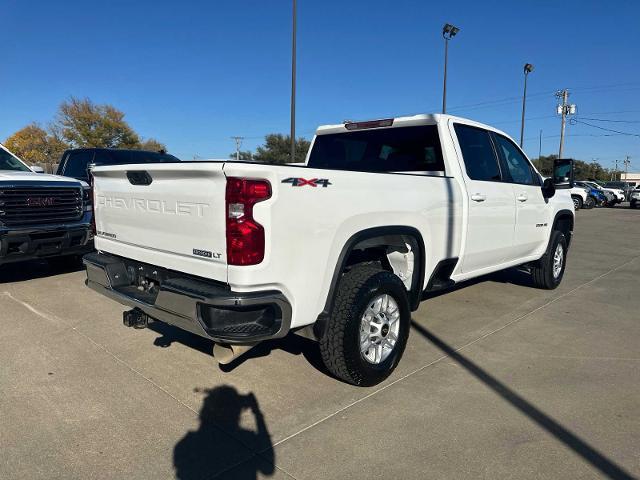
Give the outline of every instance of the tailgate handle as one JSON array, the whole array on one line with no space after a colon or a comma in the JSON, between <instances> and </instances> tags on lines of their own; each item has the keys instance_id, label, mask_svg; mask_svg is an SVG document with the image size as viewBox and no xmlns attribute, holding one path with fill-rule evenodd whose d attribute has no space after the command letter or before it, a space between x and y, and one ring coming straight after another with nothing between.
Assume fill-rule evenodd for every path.
<instances>
[{"instance_id":1,"label":"tailgate handle","mask_svg":"<svg viewBox=\"0 0 640 480\"><path fill-rule=\"evenodd\" d=\"M129 181L132 185L150 185L153 180L150 174L146 171L127 171L127 177Z\"/></svg>"}]
</instances>

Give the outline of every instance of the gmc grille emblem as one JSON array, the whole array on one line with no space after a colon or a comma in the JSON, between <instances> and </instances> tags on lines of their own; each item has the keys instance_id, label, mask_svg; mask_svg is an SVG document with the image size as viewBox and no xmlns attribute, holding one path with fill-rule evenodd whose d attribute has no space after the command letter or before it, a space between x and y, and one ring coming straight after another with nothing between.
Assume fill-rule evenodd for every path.
<instances>
[{"instance_id":1,"label":"gmc grille emblem","mask_svg":"<svg viewBox=\"0 0 640 480\"><path fill-rule=\"evenodd\" d=\"M32 207L41 207L54 206L56 202L56 197L28 197L26 200L27 206Z\"/></svg>"}]
</instances>

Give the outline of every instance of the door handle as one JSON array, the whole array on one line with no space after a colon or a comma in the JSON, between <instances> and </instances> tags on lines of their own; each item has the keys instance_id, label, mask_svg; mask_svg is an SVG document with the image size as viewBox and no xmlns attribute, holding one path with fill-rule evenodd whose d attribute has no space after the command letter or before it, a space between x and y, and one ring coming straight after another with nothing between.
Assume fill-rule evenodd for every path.
<instances>
[{"instance_id":1,"label":"door handle","mask_svg":"<svg viewBox=\"0 0 640 480\"><path fill-rule=\"evenodd\" d=\"M471 200L475 201L476 202L482 202L486 200L486 195L478 193L476 193L471 195Z\"/></svg>"},{"instance_id":2,"label":"door handle","mask_svg":"<svg viewBox=\"0 0 640 480\"><path fill-rule=\"evenodd\" d=\"M526 193L520 193L516 198L519 202L523 202L527 201L528 197Z\"/></svg>"}]
</instances>

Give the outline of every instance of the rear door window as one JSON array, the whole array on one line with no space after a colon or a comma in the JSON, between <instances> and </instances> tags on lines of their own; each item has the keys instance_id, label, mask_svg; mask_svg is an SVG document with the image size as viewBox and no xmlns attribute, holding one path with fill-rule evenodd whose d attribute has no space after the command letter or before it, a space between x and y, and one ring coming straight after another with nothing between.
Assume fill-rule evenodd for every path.
<instances>
[{"instance_id":1,"label":"rear door window","mask_svg":"<svg viewBox=\"0 0 640 480\"><path fill-rule=\"evenodd\" d=\"M489 132L480 128L470 126L461 124L455 124L454 127L461 150L467 174L471 180L488 181L501 181L501 174L496 153Z\"/></svg>"},{"instance_id":2,"label":"rear door window","mask_svg":"<svg viewBox=\"0 0 640 480\"><path fill-rule=\"evenodd\" d=\"M308 163L309 167L316 168L370 172L413 172L426 174L444 172L444 164L438 131L435 125L418 126L365 130L333 134L319 135L315 139Z\"/></svg>"}]
</instances>

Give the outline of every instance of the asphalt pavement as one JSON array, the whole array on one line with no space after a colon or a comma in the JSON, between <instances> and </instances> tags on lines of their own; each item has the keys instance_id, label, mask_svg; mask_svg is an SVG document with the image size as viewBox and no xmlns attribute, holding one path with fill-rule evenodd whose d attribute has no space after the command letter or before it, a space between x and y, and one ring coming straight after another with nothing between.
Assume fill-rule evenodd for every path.
<instances>
[{"instance_id":1,"label":"asphalt pavement","mask_svg":"<svg viewBox=\"0 0 640 480\"><path fill-rule=\"evenodd\" d=\"M387 382L372 388L356 388L332 379L323 368L316 343L294 336L261 345L229 367L220 368L211 357L211 342L157 322L144 331L122 327L122 307L84 287L84 273L79 269L54 270L44 261L0 267L0 479L52 479L349 478L450 479L543 478L632 478L640 476L640 210L618 207L577 212L575 233L564 281L556 291L532 289L527 275L515 270L497 273L426 299L414 315L409 343L401 364Z\"/></svg>"}]
</instances>

